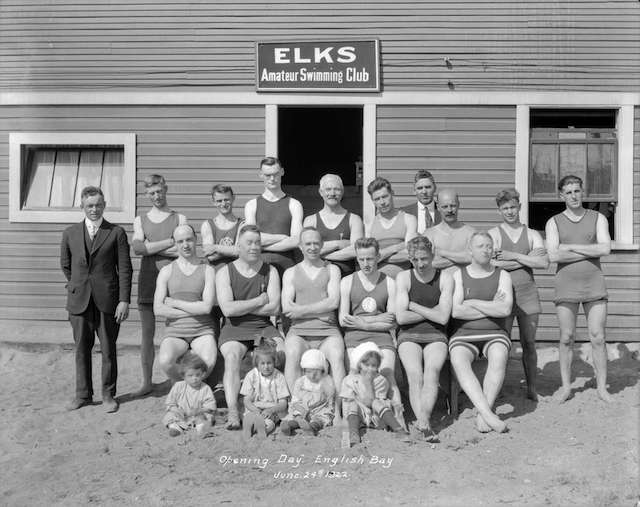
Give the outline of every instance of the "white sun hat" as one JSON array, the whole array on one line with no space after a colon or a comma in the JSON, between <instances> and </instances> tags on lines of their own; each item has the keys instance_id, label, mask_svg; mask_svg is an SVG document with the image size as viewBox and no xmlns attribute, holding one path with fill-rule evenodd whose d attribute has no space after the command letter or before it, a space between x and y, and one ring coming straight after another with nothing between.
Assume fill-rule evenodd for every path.
<instances>
[{"instance_id":1,"label":"white sun hat","mask_svg":"<svg viewBox=\"0 0 640 507\"><path fill-rule=\"evenodd\" d=\"M378 346L373 342L366 342L361 344L354 348L351 354L350 361L350 368L355 371L362 357L368 352L373 351L380 355L382 354Z\"/></svg>"},{"instance_id":2,"label":"white sun hat","mask_svg":"<svg viewBox=\"0 0 640 507\"><path fill-rule=\"evenodd\" d=\"M318 369L327 372L327 363L325 355L321 351L317 349L309 349L302 355L300 363L300 367L303 369Z\"/></svg>"}]
</instances>

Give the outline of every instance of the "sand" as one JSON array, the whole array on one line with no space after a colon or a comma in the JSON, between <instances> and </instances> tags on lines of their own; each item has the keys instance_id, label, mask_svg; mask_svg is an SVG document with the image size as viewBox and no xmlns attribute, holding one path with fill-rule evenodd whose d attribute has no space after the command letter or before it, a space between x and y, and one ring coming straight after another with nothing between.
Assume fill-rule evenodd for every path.
<instances>
[{"instance_id":1,"label":"sand","mask_svg":"<svg viewBox=\"0 0 640 507\"><path fill-rule=\"evenodd\" d=\"M463 395L460 417L453 419L440 403L435 418L442 442L434 446L420 441L402 443L386 432L370 431L361 447L341 449L341 428L331 428L317 437L293 436L243 442L240 432L228 432L222 426L225 417L221 411L212 437L201 439L192 433L171 439L161 423L167 384L158 386L152 396L132 401L126 395L139 385L139 361L136 349L124 348L119 351L119 396L125 395L119 413L107 414L98 403L70 413L63 408L73 395L73 354L70 347L20 347L0 343L0 370L2 374L0 445L1 466L0 501L2 505L210 505L420 505L437 506L504 505L635 505L638 500L638 355L622 344L610 346L609 380L615 403L605 404L596 397L588 357L575 360L575 396L561 407L550 400L559 383L558 362L553 360L554 348L541 355L539 389L542 398L537 404L525 399L519 359L510 359L506 382L496 408L510 426L509 434L479 434L474 428L474 412ZM94 353L94 383L100 371L100 356ZM154 379L160 383L165 378L158 370Z\"/></svg>"}]
</instances>

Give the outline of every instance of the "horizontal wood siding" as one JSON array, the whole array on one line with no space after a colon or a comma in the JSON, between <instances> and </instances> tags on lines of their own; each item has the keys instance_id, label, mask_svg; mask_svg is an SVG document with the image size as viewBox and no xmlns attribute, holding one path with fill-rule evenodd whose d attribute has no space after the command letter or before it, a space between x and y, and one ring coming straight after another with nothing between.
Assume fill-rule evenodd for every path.
<instances>
[{"instance_id":1,"label":"horizontal wood siding","mask_svg":"<svg viewBox=\"0 0 640 507\"><path fill-rule=\"evenodd\" d=\"M498 216L495 209L495 195L499 189L514 185L515 143L515 107L485 107L377 106L377 174L389 179L393 186L398 207L413 202L413 176L416 170L424 168L432 171L440 188L451 186L459 192L461 201L460 219L478 228L487 228L496 224ZM616 252L602 260L610 295L609 316L607 327L608 338L612 341L637 341L640 327L640 255L636 252ZM554 294L553 283L556 266L552 265L548 270L535 270L544 312L540 318L538 340L558 340L558 328L553 301ZM637 242L640 176L640 119L636 108L635 146L634 233ZM578 340L587 340L584 316L578 318Z\"/></svg>"},{"instance_id":2,"label":"horizontal wood siding","mask_svg":"<svg viewBox=\"0 0 640 507\"><path fill-rule=\"evenodd\" d=\"M60 0L6 0L0 3L0 89L57 90L188 87L197 89L252 90L254 85L254 44L255 40L380 38L385 90L501 90L505 89L637 91L640 81L640 4L634 0L615 0L604 3L596 0L532 1L445 1L429 0L399 2L359 0L287 1L210 1L116 0L102 3Z\"/></svg>"},{"instance_id":3,"label":"horizontal wood siding","mask_svg":"<svg viewBox=\"0 0 640 507\"><path fill-rule=\"evenodd\" d=\"M165 176L169 186L169 203L176 210L186 215L198 231L202 221L212 215L210 189L213 183L232 183L237 197L235 205L240 214L245 201L260 192L261 184L257 177L257 164L264 155L264 106L238 107L162 107L0 107L0 254L0 322L7 319L34 320L66 320L64 279L59 266L59 245L62 231L68 224L44 223L8 223L8 132L34 131L79 132L134 132L137 136L137 178L138 184L137 208L139 215L149 209L142 182L146 175L157 172ZM135 309L139 258L133 255L134 277L132 302ZM130 318L137 321L139 312L133 311ZM131 237L131 225L125 228Z\"/></svg>"}]
</instances>

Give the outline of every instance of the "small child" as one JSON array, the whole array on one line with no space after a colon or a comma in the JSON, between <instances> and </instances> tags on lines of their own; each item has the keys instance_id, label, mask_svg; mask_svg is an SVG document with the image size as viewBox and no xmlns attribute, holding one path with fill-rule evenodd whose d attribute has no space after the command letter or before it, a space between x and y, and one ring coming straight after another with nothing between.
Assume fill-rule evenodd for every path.
<instances>
[{"instance_id":1,"label":"small child","mask_svg":"<svg viewBox=\"0 0 640 507\"><path fill-rule=\"evenodd\" d=\"M208 369L206 364L198 355L188 350L179 361L184 380L176 382L171 389L166 400L166 412L162 422L169 430L170 436L178 436L190 428L195 427L198 434L204 436L208 428L213 424L214 416L217 407L212 390L204 381Z\"/></svg>"},{"instance_id":2,"label":"small child","mask_svg":"<svg viewBox=\"0 0 640 507\"><path fill-rule=\"evenodd\" d=\"M405 441L408 433L394 416L392 403L389 397L390 385L387 379L379 373L379 369L382 357L379 349L373 342L366 342L359 345L352 351L351 360L353 367L352 372L343 379L340 394L343 405L343 414L346 415L349 429L349 440L351 445L355 445L361 442L360 433L360 427L388 427Z\"/></svg>"},{"instance_id":3,"label":"small child","mask_svg":"<svg viewBox=\"0 0 640 507\"><path fill-rule=\"evenodd\" d=\"M276 356L275 347L263 344L254 350L253 359L254 368L248 372L243 381L240 393L243 397L245 411L243 419L243 433L245 437L251 437L255 431L260 437L265 437L273 431L281 416L287 412L287 400L290 394L283 374L275 368Z\"/></svg>"},{"instance_id":4,"label":"small child","mask_svg":"<svg viewBox=\"0 0 640 507\"><path fill-rule=\"evenodd\" d=\"M332 379L327 374L327 362L323 353L316 349L309 349L302 355L300 365L305 375L296 380L293 387L293 392L288 414L281 423L280 430L284 435L293 435L296 429L301 428L306 434L316 435L323 427L331 425L334 417L335 387Z\"/></svg>"}]
</instances>

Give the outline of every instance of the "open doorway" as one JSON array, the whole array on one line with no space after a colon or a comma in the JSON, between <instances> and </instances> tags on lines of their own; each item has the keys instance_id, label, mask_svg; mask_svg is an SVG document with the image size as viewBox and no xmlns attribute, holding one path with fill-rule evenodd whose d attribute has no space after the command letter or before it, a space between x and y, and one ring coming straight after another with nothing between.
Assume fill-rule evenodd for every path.
<instances>
[{"instance_id":1,"label":"open doorway","mask_svg":"<svg viewBox=\"0 0 640 507\"><path fill-rule=\"evenodd\" d=\"M283 182L284 191L302 202L305 217L319 210L323 204L318 192L318 180L327 172L341 175L345 188L342 204L348 210L362 216L362 179L363 107L278 107L278 156L286 170Z\"/></svg>"}]
</instances>

